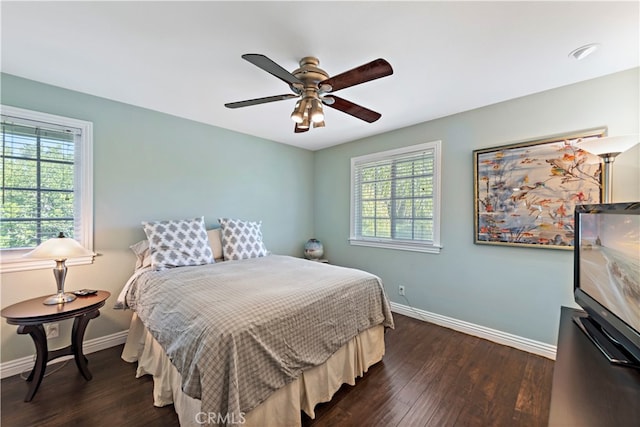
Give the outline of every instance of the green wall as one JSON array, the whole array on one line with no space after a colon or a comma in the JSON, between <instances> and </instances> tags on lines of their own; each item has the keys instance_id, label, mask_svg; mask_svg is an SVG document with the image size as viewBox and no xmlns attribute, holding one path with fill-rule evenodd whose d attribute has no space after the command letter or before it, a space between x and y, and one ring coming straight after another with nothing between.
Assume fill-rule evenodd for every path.
<instances>
[{"instance_id":1,"label":"green wall","mask_svg":"<svg viewBox=\"0 0 640 427\"><path fill-rule=\"evenodd\" d=\"M477 245L473 244L473 150L573 131L607 126L611 135L639 133L639 73L637 68L631 70L462 113L315 152L315 236L324 242L326 256L334 263L361 268L381 276L391 301L534 340L555 345L561 305L572 305L573 255L570 251ZM349 245L350 157L435 140L442 140L442 208L441 241L444 248L439 255ZM616 158L614 165L614 201L640 201L640 145ZM406 286L406 299L398 295L398 285Z\"/></svg>"},{"instance_id":2,"label":"green wall","mask_svg":"<svg viewBox=\"0 0 640 427\"><path fill-rule=\"evenodd\" d=\"M89 324L87 340L127 330L130 313L109 309L133 270L134 257L127 247L144 237L140 221L204 215L208 226L215 226L220 215L262 221L266 246L275 253L299 255L304 241L313 236L324 241L326 256L335 264L362 268L382 277L391 301L538 341L555 344L560 305L572 305L572 253L568 251L473 245L473 205L472 150L572 131L607 126L611 135L639 133L639 69L635 69L470 111L315 152L307 151L176 117L2 74L1 103L94 122L94 249L101 254L92 265L69 268L67 289L96 288L109 290L112 295L100 317ZM349 177L350 157L435 140L443 141L442 214L442 253L438 255L349 245ZM1 274L1 306L53 292L55 284L50 270ZM618 156L614 165L614 201L640 200L640 146ZM33 354L31 339L15 334L15 327L2 322L2 363ZM405 285L407 299L397 296L397 285ZM70 323L61 325L61 336L69 337ZM51 342L52 347L67 345L62 338Z\"/></svg>"},{"instance_id":3,"label":"green wall","mask_svg":"<svg viewBox=\"0 0 640 427\"><path fill-rule=\"evenodd\" d=\"M89 324L86 340L127 330L131 313L111 309L116 297L133 271L134 257L128 246L146 237L140 223L144 220L180 219L203 215L209 229L217 225L217 219L221 216L263 221L264 244L274 253L301 255L304 242L313 235L313 159L313 152L184 119L3 74L1 84L1 104L91 121L94 126L94 247L102 256L97 257L93 265L69 267L66 289L94 288L108 290L112 295L100 317ZM55 292L55 283L51 270L43 270L2 274L1 306L5 307L19 301ZM30 338L16 335L16 328L2 321L2 362L33 354L34 348ZM68 339L71 325L67 320L61 327L61 335ZM67 345L62 338L51 343L53 347Z\"/></svg>"}]
</instances>

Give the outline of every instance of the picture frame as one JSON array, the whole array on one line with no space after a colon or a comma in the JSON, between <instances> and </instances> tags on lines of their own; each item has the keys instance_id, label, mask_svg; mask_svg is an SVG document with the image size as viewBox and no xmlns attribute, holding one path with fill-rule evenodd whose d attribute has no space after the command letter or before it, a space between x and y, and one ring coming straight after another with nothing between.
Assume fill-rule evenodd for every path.
<instances>
[{"instance_id":1,"label":"picture frame","mask_svg":"<svg viewBox=\"0 0 640 427\"><path fill-rule=\"evenodd\" d=\"M574 209L576 205L602 203L603 195L601 158L578 148L578 143L586 139L599 138L606 135L607 128L598 128L494 147L474 150L474 244L481 244L571 250L574 244Z\"/></svg>"}]
</instances>

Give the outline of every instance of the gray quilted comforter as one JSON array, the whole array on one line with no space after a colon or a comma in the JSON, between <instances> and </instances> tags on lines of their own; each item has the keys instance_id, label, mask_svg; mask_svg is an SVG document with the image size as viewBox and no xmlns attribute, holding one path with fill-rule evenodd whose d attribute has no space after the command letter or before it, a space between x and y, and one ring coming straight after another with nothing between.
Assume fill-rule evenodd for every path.
<instances>
[{"instance_id":1,"label":"gray quilted comforter","mask_svg":"<svg viewBox=\"0 0 640 427\"><path fill-rule=\"evenodd\" d=\"M185 394L202 400L202 411L223 414L236 414L236 418L257 406L273 392L296 378L306 369L324 363L329 356L360 332L378 324L393 328L391 311L380 278L360 270L329 265L286 256L271 255L267 257L142 273L132 284L127 295L127 305L135 310L147 328L164 349L182 377L182 387Z\"/></svg>"}]
</instances>

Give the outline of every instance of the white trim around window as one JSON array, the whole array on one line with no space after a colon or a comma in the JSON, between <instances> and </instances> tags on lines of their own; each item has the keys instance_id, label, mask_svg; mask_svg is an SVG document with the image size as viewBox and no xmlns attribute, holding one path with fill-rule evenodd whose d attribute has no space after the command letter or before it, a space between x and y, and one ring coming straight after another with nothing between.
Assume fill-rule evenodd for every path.
<instances>
[{"instance_id":1,"label":"white trim around window","mask_svg":"<svg viewBox=\"0 0 640 427\"><path fill-rule=\"evenodd\" d=\"M364 246L431 253L439 253L442 248L440 238L441 164L441 140L351 158L350 245ZM378 177L364 176L374 170L382 176ZM412 191L406 191L408 181L412 181ZM378 231L378 223L382 224Z\"/></svg>"},{"instance_id":2,"label":"white trim around window","mask_svg":"<svg viewBox=\"0 0 640 427\"><path fill-rule=\"evenodd\" d=\"M32 122L36 124L40 122L43 126L50 125L78 130L78 136L76 140L76 152L74 164L74 171L75 181L80 190L76 195L79 206L80 217L76 219L75 233L74 238L84 247L93 252L93 123L81 120L9 106L1 105L0 110L4 120L14 120L24 123ZM48 268L55 266L55 261L39 260L26 260L21 257L33 248L0 249L0 273ZM84 258L69 259L66 264L71 265L89 264L93 262L93 257L82 257Z\"/></svg>"}]
</instances>

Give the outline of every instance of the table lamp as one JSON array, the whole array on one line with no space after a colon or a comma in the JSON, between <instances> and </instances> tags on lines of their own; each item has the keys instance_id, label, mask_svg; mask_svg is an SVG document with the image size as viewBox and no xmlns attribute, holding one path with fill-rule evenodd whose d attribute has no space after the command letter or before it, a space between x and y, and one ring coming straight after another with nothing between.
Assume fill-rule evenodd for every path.
<instances>
[{"instance_id":1,"label":"table lamp","mask_svg":"<svg viewBox=\"0 0 640 427\"><path fill-rule=\"evenodd\" d=\"M70 293L64 293L64 283L67 271L67 268L65 263L68 258L92 256L96 255L82 246L76 240L64 236L61 231L58 237L52 238L44 242L28 253L24 255L24 258L35 259L44 259L55 260L56 264L53 270L57 285L57 294L47 298L42 303L48 305L63 304L75 300L76 296Z\"/></svg>"},{"instance_id":2,"label":"table lamp","mask_svg":"<svg viewBox=\"0 0 640 427\"><path fill-rule=\"evenodd\" d=\"M577 143L577 147L588 152L599 156L604 162L602 182L604 198L603 203L612 203L612 165L616 156L638 144L640 137L639 135L622 135L620 136L613 136L588 139Z\"/></svg>"}]
</instances>

